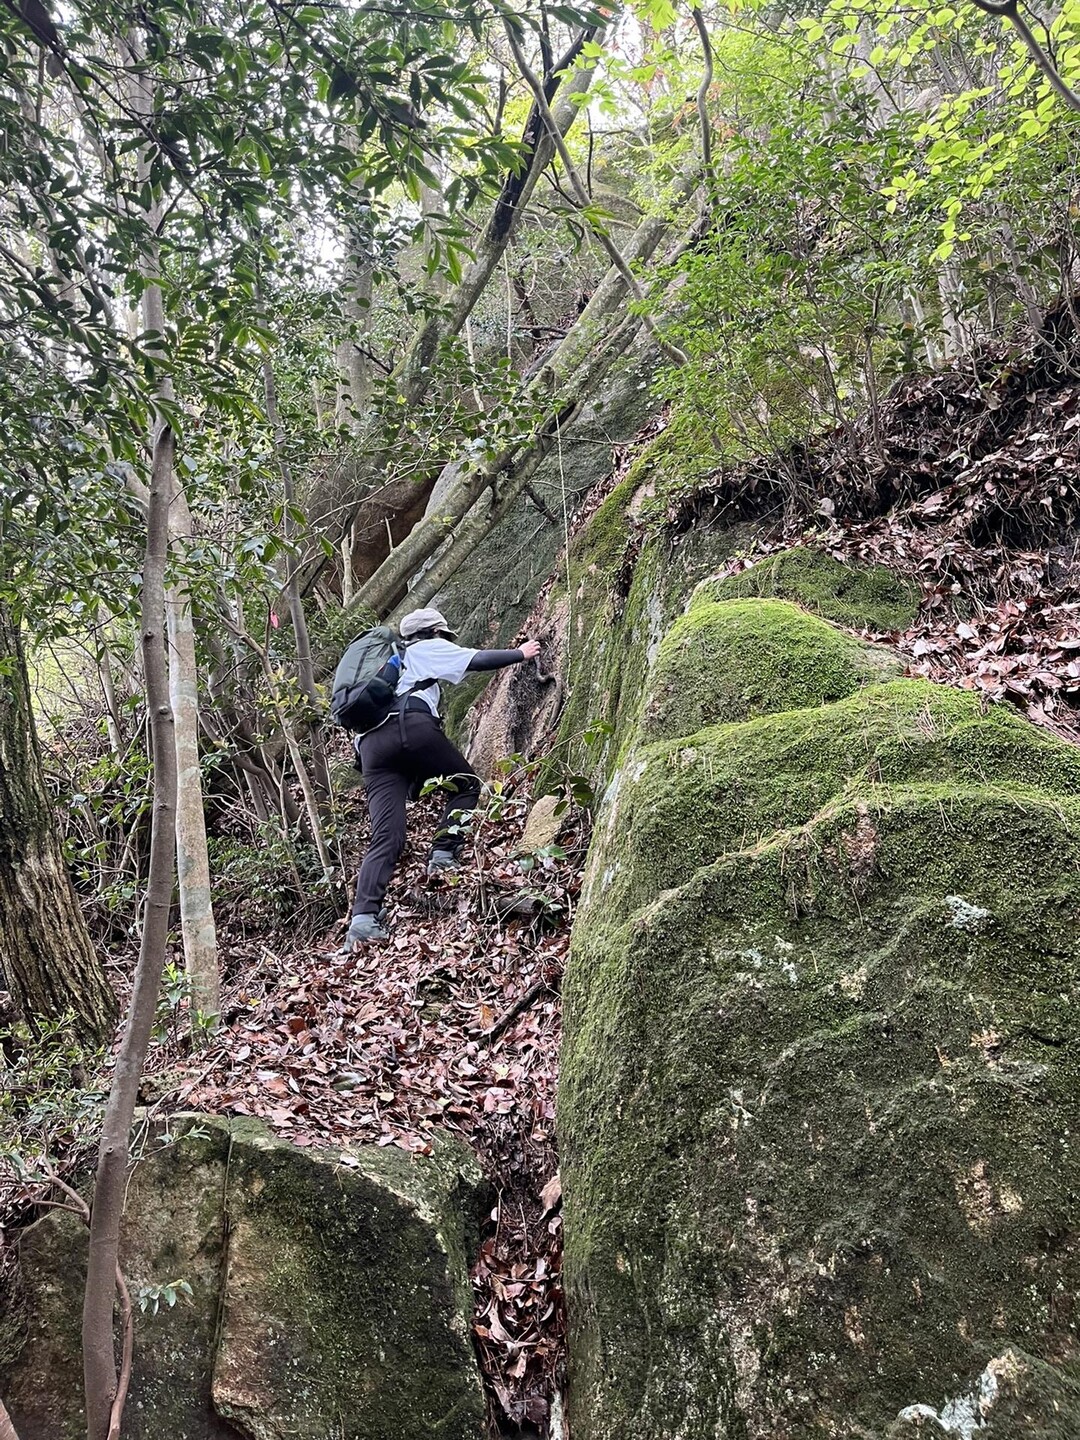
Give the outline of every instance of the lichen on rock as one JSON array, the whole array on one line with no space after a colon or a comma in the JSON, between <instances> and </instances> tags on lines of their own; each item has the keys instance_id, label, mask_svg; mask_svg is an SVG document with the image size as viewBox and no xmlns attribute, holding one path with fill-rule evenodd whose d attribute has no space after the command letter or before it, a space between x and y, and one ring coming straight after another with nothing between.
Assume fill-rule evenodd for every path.
<instances>
[{"instance_id":1,"label":"lichen on rock","mask_svg":"<svg viewBox=\"0 0 1080 1440\"><path fill-rule=\"evenodd\" d=\"M338 1432L358 1440L385 1440L406 1434L441 1440L471 1440L482 1433L483 1402L471 1355L466 1245L458 1194L462 1157L456 1146L443 1147L435 1160L426 1164L390 1147L343 1152L305 1152L253 1125L234 1139L225 1194L230 1226L221 1331L214 1364L212 1391L215 1409L256 1440L318 1440Z\"/></svg>"}]
</instances>

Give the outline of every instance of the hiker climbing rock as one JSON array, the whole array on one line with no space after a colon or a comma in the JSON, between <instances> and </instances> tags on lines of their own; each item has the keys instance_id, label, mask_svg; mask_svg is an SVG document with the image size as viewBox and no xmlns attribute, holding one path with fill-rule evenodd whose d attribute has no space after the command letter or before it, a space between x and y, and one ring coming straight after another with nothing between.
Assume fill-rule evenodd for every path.
<instances>
[{"instance_id":1,"label":"hiker climbing rock","mask_svg":"<svg viewBox=\"0 0 1080 1440\"><path fill-rule=\"evenodd\" d=\"M468 672L491 671L538 657L540 644L532 640L513 650L477 650L460 646L441 611L428 607L408 613L401 621L399 638L384 627L366 633L347 650L336 675L332 710L337 720L356 732L355 745L363 774L371 827L370 840L359 871L352 918L342 949L349 952L357 942L388 938L381 912L386 889L406 839L406 800L416 797L425 781L438 779L448 795L428 863L429 876L455 868L464 839L464 823L479 799L481 779L445 734L439 712L441 684L458 684Z\"/></svg>"}]
</instances>

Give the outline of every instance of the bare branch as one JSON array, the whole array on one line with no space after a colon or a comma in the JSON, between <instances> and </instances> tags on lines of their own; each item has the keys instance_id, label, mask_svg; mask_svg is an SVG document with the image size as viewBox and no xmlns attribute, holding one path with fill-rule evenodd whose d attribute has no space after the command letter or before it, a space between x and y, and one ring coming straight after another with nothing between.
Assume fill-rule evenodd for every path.
<instances>
[{"instance_id":1,"label":"bare branch","mask_svg":"<svg viewBox=\"0 0 1080 1440\"><path fill-rule=\"evenodd\" d=\"M994 17L1008 20L1017 31L1035 63L1064 102L1074 110L1080 112L1080 93L1072 89L1063 79L1055 63L1035 35L1019 10L1019 0L973 0L974 4L985 13Z\"/></svg>"},{"instance_id":2,"label":"bare branch","mask_svg":"<svg viewBox=\"0 0 1080 1440\"><path fill-rule=\"evenodd\" d=\"M133 1359L133 1309L130 1293L123 1275L118 1264L116 1271L116 1283L120 1299L122 1332L121 1359L116 1392L110 1412L107 1440L120 1440L122 1418L132 1373Z\"/></svg>"},{"instance_id":3,"label":"bare branch","mask_svg":"<svg viewBox=\"0 0 1080 1440\"><path fill-rule=\"evenodd\" d=\"M561 160L579 206L591 230L636 301L645 304L645 296L637 279L626 260L605 229L590 218L590 198L572 160L562 134L551 113L540 81L529 65L512 24L504 18L504 28L517 66L533 93L535 103ZM684 365L688 357L676 346L664 338L648 313L643 313L644 323L667 358L674 364Z\"/></svg>"},{"instance_id":4,"label":"bare branch","mask_svg":"<svg viewBox=\"0 0 1080 1440\"><path fill-rule=\"evenodd\" d=\"M71 1208L83 1219L85 1223L89 1224L91 1214L89 1205L79 1193L57 1176L51 1168L46 1171L48 1180L51 1184L73 1202L72 1207L63 1208Z\"/></svg>"}]
</instances>

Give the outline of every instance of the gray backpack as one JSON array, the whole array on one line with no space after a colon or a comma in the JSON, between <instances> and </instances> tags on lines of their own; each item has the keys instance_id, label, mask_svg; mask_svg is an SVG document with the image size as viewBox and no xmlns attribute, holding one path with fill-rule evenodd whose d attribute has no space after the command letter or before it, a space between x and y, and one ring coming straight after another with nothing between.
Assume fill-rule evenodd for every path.
<instances>
[{"instance_id":1,"label":"gray backpack","mask_svg":"<svg viewBox=\"0 0 1080 1440\"><path fill-rule=\"evenodd\" d=\"M364 733L382 723L393 710L406 645L389 626L377 626L357 637L346 649L335 671L330 707L332 719L350 732Z\"/></svg>"}]
</instances>

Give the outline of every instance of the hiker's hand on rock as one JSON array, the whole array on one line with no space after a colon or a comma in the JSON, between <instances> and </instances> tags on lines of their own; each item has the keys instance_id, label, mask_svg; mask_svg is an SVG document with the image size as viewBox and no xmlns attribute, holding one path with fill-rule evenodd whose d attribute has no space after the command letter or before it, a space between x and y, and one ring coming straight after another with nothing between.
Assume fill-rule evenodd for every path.
<instances>
[{"instance_id":1,"label":"hiker's hand on rock","mask_svg":"<svg viewBox=\"0 0 1080 1440\"><path fill-rule=\"evenodd\" d=\"M540 645L538 641L534 640L528 640L520 647L523 656L526 661L536 659L540 653Z\"/></svg>"}]
</instances>

